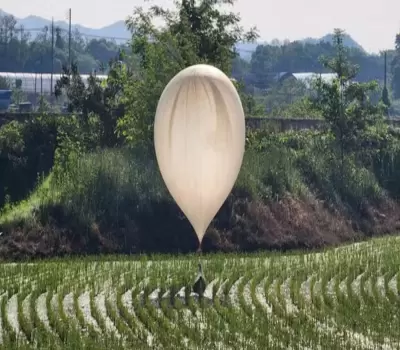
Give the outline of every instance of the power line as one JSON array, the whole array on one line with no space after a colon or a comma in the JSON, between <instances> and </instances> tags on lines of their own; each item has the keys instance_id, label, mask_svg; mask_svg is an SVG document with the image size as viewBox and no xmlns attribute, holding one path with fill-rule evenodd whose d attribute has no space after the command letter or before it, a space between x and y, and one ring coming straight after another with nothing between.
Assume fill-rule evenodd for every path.
<instances>
[{"instance_id":1,"label":"power line","mask_svg":"<svg viewBox=\"0 0 400 350\"><path fill-rule=\"evenodd\" d=\"M125 41L125 44L131 40L131 38L121 37L105 36L92 34L88 34L80 32L78 34L85 38L99 39L103 39L111 41ZM15 28L15 32L27 32L29 33L34 32L38 32L49 31L49 30L48 26L45 26L41 28ZM62 32L67 33L68 37L69 50L70 52L71 40L71 36L72 38L71 31L71 27L70 25L69 29L62 28L59 26L54 27L59 31ZM246 53L250 54L254 53L255 50L244 49L240 48L236 48L237 53Z\"/></svg>"},{"instance_id":2,"label":"power line","mask_svg":"<svg viewBox=\"0 0 400 350\"><path fill-rule=\"evenodd\" d=\"M132 38L122 37L106 36L90 34L79 32L80 35L84 37L95 38L101 38L111 40L119 40L128 41ZM47 31L49 30L48 26L43 26L45 27L37 28L15 28L14 31L17 32L29 32L27 33L34 32L38 32ZM58 30L65 33L69 33L69 29L67 29L57 26L54 27L58 29Z\"/></svg>"},{"instance_id":3,"label":"power line","mask_svg":"<svg viewBox=\"0 0 400 350\"><path fill-rule=\"evenodd\" d=\"M93 38L110 40L129 41L132 39L130 38L124 37L106 36L102 35L88 34L80 32L79 33L82 37L89 38ZM23 31L24 32L39 32L44 30L44 29L48 30L47 26L40 28L24 28L20 29L20 28L14 30L17 32ZM252 53L255 51L253 50L238 48L236 48L236 50L241 52L248 53ZM58 26L55 26L58 30L65 33L69 33L69 30Z\"/></svg>"},{"instance_id":4,"label":"power line","mask_svg":"<svg viewBox=\"0 0 400 350\"><path fill-rule=\"evenodd\" d=\"M131 40L131 38L113 37L103 36L98 35L88 34L80 33L82 36L92 38L98 38L118 40L122 40L127 41Z\"/></svg>"}]
</instances>

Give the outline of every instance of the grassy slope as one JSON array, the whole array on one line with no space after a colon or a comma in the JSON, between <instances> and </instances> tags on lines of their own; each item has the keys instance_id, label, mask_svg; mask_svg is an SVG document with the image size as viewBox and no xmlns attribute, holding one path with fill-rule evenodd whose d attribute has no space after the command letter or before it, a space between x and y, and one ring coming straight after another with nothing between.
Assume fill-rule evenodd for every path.
<instances>
[{"instance_id":1,"label":"grassy slope","mask_svg":"<svg viewBox=\"0 0 400 350\"><path fill-rule=\"evenodd\" d=\"M13 222L18 221L28 220L32 215L35 209L46 203L47 195L50 191L51 175L49 175L32 193L26 200L20 202L15 205L10 205L5 207L0 217L0 225L2 225Z\"/></svg>"},{"instance_id":2,"label":"grassy slope","mask_svg":"<svg viewBox=\"0 0 400 350\"><path fill-rule=\"evenodd\" d=\"M139 150L107 150L99 153L76 157L61 174L54 173L25 201L3 212L0 218L0 231L4 232L0 239L0 256L12 258L34 256L48 256L77 253L156 252L187 252L196 250L196 238L191 227L169 195L160 177L154 156ZM337 161L331 157L329 146L309 144L302 145L302 138L289 141L300 145L288 147L273 140L265 146L266 151L247 150L240 175L234 189L208 230L203 242L203 251L252 251L262 249L314 248L396 231L399 226L399 213L397 204L390 200L387 193L377 181L372 173L355 165L351 159L346 159L343 170L344 177L341 181Z\"/></svg>"}]
</instances>

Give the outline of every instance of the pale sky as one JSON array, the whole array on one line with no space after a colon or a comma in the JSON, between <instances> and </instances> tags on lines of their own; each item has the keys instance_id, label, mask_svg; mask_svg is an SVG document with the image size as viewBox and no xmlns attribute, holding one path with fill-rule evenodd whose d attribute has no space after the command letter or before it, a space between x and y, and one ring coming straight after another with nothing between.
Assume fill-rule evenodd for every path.
<instances>
[{"instance_id":1,"label":"pale sky","mask_svg":"<svg viewBox=\"0 0 400 350\"><path fill-rule=\"evenodd\" d=\"M233 10L241 15L243 26L247 28L256 25L259 31L262 41L269 41L275 38L293 40L308 37L320 37L330 32L337 27L345 30L349 34L369 52L376 52L394 47L394 40L396 33L400 32L400 0L381 0L372 2L371 0L336 0L332 1L320 0L237 0ZM136 6L148 6L149 2L144 0L69 0L65 1L45 0L0 0L0 8L20 18L30 15L35 15L50 19L65 20L68 7L72 9L72 23L94 28L99 28L111 24L116 21L124 19L131 14ZM167 7L171 6L172 0L154 0L150 2Z\"/></svg>"}]
</instances>

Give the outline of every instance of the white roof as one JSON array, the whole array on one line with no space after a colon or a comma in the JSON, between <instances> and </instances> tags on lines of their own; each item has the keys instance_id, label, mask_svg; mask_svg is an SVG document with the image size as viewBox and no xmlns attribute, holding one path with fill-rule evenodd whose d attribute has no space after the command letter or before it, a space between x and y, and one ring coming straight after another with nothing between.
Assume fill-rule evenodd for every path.
<instances>
[{"instance_id":1,"label":"white roof","mask_svg":"<svg viewBox=\"0 0 400 350\"><path fill-rule=\"evenodd\" d=\"M22 82L22 91L29 93L42 93L49 94L54 88L57 80L58 80L63 76L60 74L53 74L53 83L51 89L51 73L26 73L0 72L0 77L6 78L10 82L11 87L15 87L16 80L20 79ZM81 74L82 79L85 84L90 76L89 74ZM96 78L103 80L107 79L107 75L96 75Z\"/></svg>"},{"instance_id":2,"label":"white roof","mask_svg":"<svg viewBox=\"0 0 400 350\"><path fill-rule=\"evenodd\" d=\"M312 81L319 78L328 83L333 81L336 77L337 79L337 74L335 73L322 73L306 72L304 73L293 73L293 75L296 79L301 81L304 82L309 88L311 81Z\"/></svg>"}]
</instances>

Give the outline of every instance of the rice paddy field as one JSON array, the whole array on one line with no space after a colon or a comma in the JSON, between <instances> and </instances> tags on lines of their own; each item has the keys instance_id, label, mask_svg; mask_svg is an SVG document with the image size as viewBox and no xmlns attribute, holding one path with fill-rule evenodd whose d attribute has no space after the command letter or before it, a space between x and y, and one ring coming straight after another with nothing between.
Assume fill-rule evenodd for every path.
<instances>
[{"instance_id":1,"label":"rice paddy field","mask_svg":"<svg viewBox=\"0 0 400 350\"><path fill-rule=\"evenodd\" d=\"M54 260L32 263L0 264L0 348L5 349L253 349L400 349L400 237L392 236L315 253L234 255L205 255L201 257L205 276L208 283L204 298L200 299L189 290L196 276L199 256L185 256L179 257L155 256L151 258L111 257Z\"/></svg>"}]
</instances>

